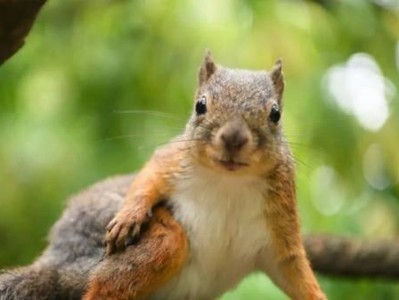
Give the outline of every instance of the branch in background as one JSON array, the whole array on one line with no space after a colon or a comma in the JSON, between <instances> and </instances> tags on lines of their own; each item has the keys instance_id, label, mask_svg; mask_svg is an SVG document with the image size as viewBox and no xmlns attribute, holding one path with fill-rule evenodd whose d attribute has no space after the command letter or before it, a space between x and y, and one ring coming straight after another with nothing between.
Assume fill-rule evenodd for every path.
<instances>
[{"instance_id":1,"label":"branch in background","mask_svg":"<svg viewBox=\"0 0 399 300\"><path fill-rule=\"evenodd\" d=\"M41 7L42 7L46 0L0 0L0 65L2 64L19 50L23 45L26 37L30 30Z\"/></svg>"},{"instance_id":2,"label":"branch in background","mask_svg":"<svg viewBox=\"0 0 399 300\"><path fill-rule=\"evenodd\" d=\"M305 237L305 246L310 260L314 269L318 272L328 275L343 277L359 278L363 277L372 278L380 278L399 279L399 240L391 240L393 241L383 240L361 241L352 238L348 238L317 235L309 235Z\"/></svg>"}]
</instances>

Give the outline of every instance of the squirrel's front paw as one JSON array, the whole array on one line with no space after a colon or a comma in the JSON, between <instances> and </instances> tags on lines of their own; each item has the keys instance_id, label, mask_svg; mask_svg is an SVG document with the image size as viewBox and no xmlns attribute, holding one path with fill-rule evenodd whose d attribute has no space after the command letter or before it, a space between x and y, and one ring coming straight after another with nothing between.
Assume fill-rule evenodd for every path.
<instances>
[{"instance_id":1,"label":"squirrel's front paw","mask_svg":"<svg viewBox=\"0 0 399 300\"><path fill-rule=\"evenodd\" d=\"M131 209L123 208L110 222L107 227L107 230L105 238L106 247L106 251L108 255L114 254L117 250L121 250L125 249L128 245L133 244L138 237L140 232L141 227L144 223L148 222L152 215L151 209Z\"/></svg>"}]
</instances>

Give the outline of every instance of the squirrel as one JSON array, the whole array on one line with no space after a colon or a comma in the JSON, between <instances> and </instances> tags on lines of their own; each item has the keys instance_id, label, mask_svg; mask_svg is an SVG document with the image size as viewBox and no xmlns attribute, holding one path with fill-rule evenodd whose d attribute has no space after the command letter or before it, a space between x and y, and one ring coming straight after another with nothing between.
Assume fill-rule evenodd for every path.
<instances>
[{"instance_id":1,"label":"squirrel","mask_svg":"<svg viewBox=\"0 0 399 300\"><path fill-rule=\"evenodd\" d=\"M174 218L182 227L188 241L172 248L176 250L169 258L168 271L151 274L126 276L126 267L121 266L121 274L114 268L105 267L94 273L85 300L106 299L105 295L114 295L115 299L128 299L140 291L130 288L132 283L148 277L153 283L160 282L143 295L151 299L214 299L233 287L248 274L257 270L265 272L292 299L325 299L311 269L302 244L296 207L294 162L290 151L284 139L281 126L282 100L284 85L281 60L278 60L270 72L229 69L216 64L208 50L199 71L199 85L195 94L193 112L182 134L157 151L138 174L132 184L121 209L107 226L106 241L108 255L122 251L139 237L142 225L150 220L153 208L166 201L173 214L165 214L165 219ZM185 236L178 235L182 242ZM155 253L156 249L150 248L150 252Z\"/></svg>"},{"instance_id":2,"label":"squirrel","mask_svg":"<svg viewBox=\"0 0 399 300\"><path fill-rule=\"evenodd\" d=\"M127 176L106 181L73 198L63 215L53 228L48 248L31 266L7 271L0 276L0 300L23 299L80 299L89 300L115 299L214 299L235 286L248 274L259 270L266 273L278 287L291 298L297 300L326 299L312 271L302 243L296 204L294 160L283 136L281 121L284 85L281 60L277 61L271 71L251 71L226 68L214 62L208 50L199 71L198 87L194 99L194 109L183 133L158 150L135 177ZM106 249L101 243L105 233Z\"/></svg>"}]
</instances>

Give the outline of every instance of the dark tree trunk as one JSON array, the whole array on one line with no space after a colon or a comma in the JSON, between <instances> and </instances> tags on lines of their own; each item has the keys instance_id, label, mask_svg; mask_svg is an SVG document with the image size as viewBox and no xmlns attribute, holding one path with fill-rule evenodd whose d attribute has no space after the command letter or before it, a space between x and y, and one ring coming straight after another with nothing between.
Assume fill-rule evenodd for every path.
<instances>
[{"instance_id":1,"label":"dark tree trunk","mask_svg":"<svg viewBox=\"0 0 399 300\"><path fill-rule=\"evenodd\" d=\"M45 2L47 0L0 0L0 65L2 64L19 50L23 46L25 39L31 28L39 11Z\"/></svg>"}]
</instances>

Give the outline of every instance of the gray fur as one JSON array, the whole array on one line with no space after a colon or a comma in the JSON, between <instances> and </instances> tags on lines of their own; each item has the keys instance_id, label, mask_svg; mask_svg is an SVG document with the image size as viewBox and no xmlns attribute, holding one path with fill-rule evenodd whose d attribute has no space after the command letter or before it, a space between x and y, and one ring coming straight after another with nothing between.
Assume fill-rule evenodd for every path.
<instances>
[{"instance_id":1,"label":"gray fur","mask_svg":"<svg viewBox=\"0 0 399 300\"><path fill-rule=\"evenodd\" d=\"M71 198L62 216L52 229L49 238L49 245L42 254L32 265L11 270L3 270L0 275L0 300L76 300L81 298L87 284L90 271L101 261L104 255L103 238L106 226L117 210L121 207L124 197L133 179L133 175L126 175L105 180L96 184L79 194Z\"/></svg>"}]
</instances>

